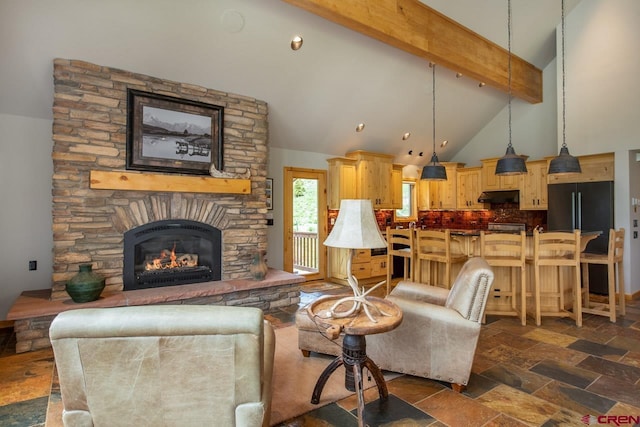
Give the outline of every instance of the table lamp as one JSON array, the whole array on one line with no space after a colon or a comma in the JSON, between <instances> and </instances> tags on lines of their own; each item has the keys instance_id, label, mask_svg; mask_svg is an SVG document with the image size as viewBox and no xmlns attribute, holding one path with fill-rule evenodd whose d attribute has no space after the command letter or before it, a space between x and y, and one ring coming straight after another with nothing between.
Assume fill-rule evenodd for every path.
<instances>
[{"instance_id":1,"label":"table lamp","mask_svg":"<svg viewBox=\"0 0 640 427\"><path fill-rule=\"evenodd\" d=\"M345 317L358 314L362 308L372 322L376 321L369 307L373 308L377 314L385 315L373 305L367 302L366 296L375 289L384 284L384 280L377 284L367 291L359 287L357 279L353 275L351 269L353 257L356 249L364 249L383 248L387 247L387 243L380 232L375 217L371 201L367 199L346 199L341 201L339 213L335 224L331 232L323 244L329 247L349 249L349 255L347 259L347 280L354 293L354 297L346 297L337 301L329 311L329 315L336 318ZM337 311L339 305L349 301L353 302L351 308L345 311Z\"/></svg>"}]
</instances>

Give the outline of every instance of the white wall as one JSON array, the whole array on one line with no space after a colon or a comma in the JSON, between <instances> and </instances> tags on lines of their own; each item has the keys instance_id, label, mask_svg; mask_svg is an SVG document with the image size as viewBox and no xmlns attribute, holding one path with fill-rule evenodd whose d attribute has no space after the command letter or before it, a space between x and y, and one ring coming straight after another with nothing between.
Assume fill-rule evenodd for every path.
<instances>
[{"instance_id":1,"label":"white wall","mask_svg":"<svg viewBox=\"0 0 640 427\"><path fill-rule=\"evenodd\" d=\"M532 104L516 99L512 99L512 143L517 154L528 155L530 160L542 159L547 156L555 155L557 145L556 70L556 62L554 59L543 71L543 102L538 104ZM470 140L468 144L453 157L452 161L465 163L467 167L480 166L480 159L503 156L508 143L508 106L501 111L477 134Z\"/></svg>"},{"instance_id":2,"label":"white wall","mask_svg":"<svg viewBox=\"0 0 640 427\"><path fill-rule=\"evenodd\" d=\"M625 248L625 281L627 294L640 292L640 282L637 265L640 261L640 252L637 241L632 239L631 197L638 197L640 182L636 170L638 164L631 163L629 150L640 150L640 90L636 79L640 72L640 57L637 53L640 36L640 3L636 0L582 0L566 18L565 38L566 42L566 55L567 143L572 154L576 155L609 152L615 152L615 227L628 230Z\"/></svg>"},{"instance_id":3,"label":"white wall","mask_svg":"<svg viewBox=\"0 0 640 427\"><path fill-rule=\"evenodd\" d=\"M273 268L279 269L283 269L283 253L284 241L283 218L283 167L292 167L327 170L328 166L326 160L334 156L324 154L282 149L270 147L269 150L268 173L268 177L274 179L274 191L273 208L272 212L274 221L274 225L269 227L267 236L268 240L267 261L268 265Z\"/></svg>"},{"instance_id":4,"label":"white wall","mask_svg":"<svg viewBox=\"0 0 640 427\"><path fill-rule=\"evenodd\" d=\"M52 275L52 249L53 245L51 209L52 205L51 184L53 165L51 157L52 147L51 121L47 120L0 114L0 184L0 200L2 204L0 208L0 235L2 251L0 258L0 320L5 319L9 309L21 292L25 290L51 288ZM37 260L37 271L28 271L28 260Z\"/></svg>"}]
</instances>

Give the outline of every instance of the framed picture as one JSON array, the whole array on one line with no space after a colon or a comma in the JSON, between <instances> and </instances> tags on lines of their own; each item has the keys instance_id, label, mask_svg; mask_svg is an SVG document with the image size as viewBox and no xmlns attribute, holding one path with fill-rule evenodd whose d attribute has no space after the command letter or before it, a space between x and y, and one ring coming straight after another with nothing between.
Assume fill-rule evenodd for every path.
<instances>
[{"instance_id":1,"label":"framed picture","mask_svg":"<svg viewBox=\"0 0 640 427\"><path fill-rule=\"evenodd\" d=\"M271 178L267 178L266 181L266 201L268 211L273 209L273 179Z\"/></svg>"},{"instance_id":2,"label":"framed picture","mask_svg":"<svg viewBox=\"0 0 640 427\"><path fill-rule=\"evenodd\" d=\"M209 174L211 165L215 165L216 169L222 170L223 138L223 107L204 103L128 89L127 143L127 169L136 170L194 174Z\"/></svg>"}]
</instances>

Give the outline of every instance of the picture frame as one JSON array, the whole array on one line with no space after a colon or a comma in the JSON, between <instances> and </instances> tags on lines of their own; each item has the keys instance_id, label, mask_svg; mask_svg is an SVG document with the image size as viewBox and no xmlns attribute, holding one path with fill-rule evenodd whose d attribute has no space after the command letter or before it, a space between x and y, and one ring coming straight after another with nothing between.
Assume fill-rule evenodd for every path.
<instances>
[{"instance_id":1,"label":"picture frame","mask_svg":"<svg viewBox=\"0 0 640 427\"><path fill-rule=\"evenodd\" d=\"M273 210L273 179L271 178L266 178L266 187L265 191L266 195L266 201L267 209L269 210Z\"/></svg>"},{"instance_id":2,"label":"picture frame","mask_svg":"<svg viewBox=\"0 0 640 427\"><path fill-rule=\"evenodd\" d=\"M128 89L127 94L127 141L126 146L127 156L126 169L133 170L202 175L209 175L211 166L223 171L223 122L224 108L220 106L158 94Z\"/></svg>"}]
</instances>

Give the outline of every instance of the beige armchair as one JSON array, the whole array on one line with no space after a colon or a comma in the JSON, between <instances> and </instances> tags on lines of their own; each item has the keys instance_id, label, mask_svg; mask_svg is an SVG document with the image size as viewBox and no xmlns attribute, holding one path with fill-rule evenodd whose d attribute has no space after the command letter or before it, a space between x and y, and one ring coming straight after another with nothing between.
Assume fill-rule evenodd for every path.
<instances>
[{"instance_id":1,"label":"beige armchair","mask_svg":"<svg viewBox=\"0 0 640 427\"><path fill-rule=\"evenodd\" d=\"M386 298L397 304L403 310L403 320L399 327L389 332L367 336L367 354L381 369L449 382L454 390L460 391L468 384L487 299L494 277L492 269L484 259L477 257L468 260L461 269L450 290L409 281L401 281ZM317 326L300 310L295 320L299 330L299 347L305 356L311 351L322 353L337 354L339 348L324 337Z\"/></svg>"},{"instance_id":2,"label":"beige armchair","mask_svg":"<svg viewBox=\"0 0 640 427\"><path fill-rule=\"evenodd\" d=\"M463 266L450 290L414 282L400 282L387 298L397 304L403 310L403 323L391 332L367 336L367 353L382 369L449 382L455 391L460 391L468 384L487 299L494 276L491 268L484 259L477 257L468 260Z\"/></svg>"},{"instance_id":3,"label":"beige armchair","mask_svg":"<svg viewBox=\"0 0 640 427\"><path fill-rule=\"evenodd\" d=\"M264 321L261 309L247 307L158 305L151 306L72 310L59 314L51 324L50 335L60 382L63 405L63 422L65 426L193 426L197 425L236 426L269 426L275 337L272 327Z\"/></svg>"}]
</instances>

